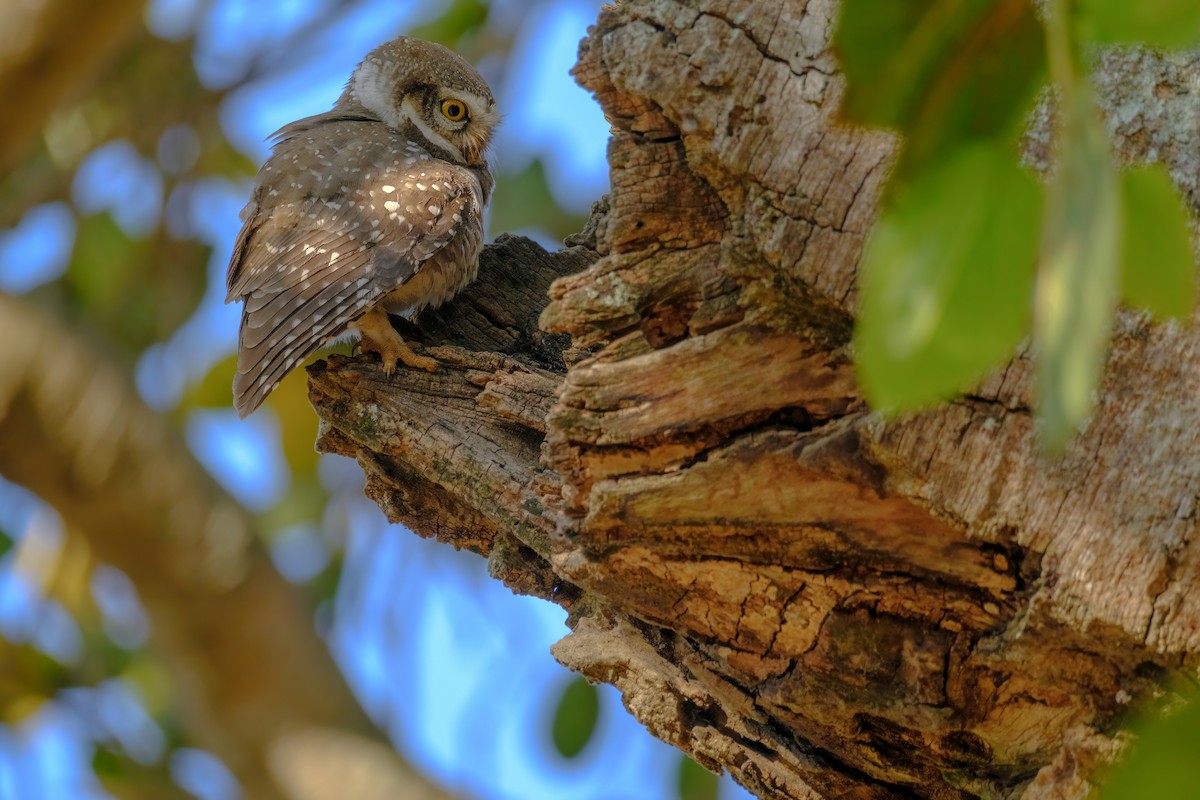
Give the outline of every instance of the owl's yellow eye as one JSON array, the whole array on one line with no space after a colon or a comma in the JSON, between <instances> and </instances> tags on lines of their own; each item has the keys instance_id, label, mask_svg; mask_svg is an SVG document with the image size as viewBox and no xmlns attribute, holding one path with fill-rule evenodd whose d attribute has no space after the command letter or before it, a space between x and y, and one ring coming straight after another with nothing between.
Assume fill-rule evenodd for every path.
<instances>
[{"instance_id":1,"label":"owl's yellow eye","mask_svg":"<svg viewBox=\"0 0 1200 800\"><path fill-rule=\"evenodd\" d=\"M441 113L449 120L453 122L460 122L467 118L467 107L463 101L455 99L444 99L441 104Z\"/></svg>"}]
</instances>

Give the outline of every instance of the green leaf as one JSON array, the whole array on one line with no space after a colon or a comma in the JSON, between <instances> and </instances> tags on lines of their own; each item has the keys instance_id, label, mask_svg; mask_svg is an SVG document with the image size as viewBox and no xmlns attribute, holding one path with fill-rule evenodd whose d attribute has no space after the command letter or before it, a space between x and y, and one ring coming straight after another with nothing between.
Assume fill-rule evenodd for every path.
<instances>
[{"instance_id":1,"label":"green leaf","mask_svg":"<svg viewBox=\"0 0 1200 800\"><path fill-rule=\"evenodd\" d=\"M1059 163L1048 192L1043 240L1035 297L1034 333L1037 346L1038 407L1042 428L1040 440L1043 450L1054 453L1062 449L1092 408L1092 392L1097 385L1105 357L1118 288L1118 269L1121 246L1121 211L1119 180L1110 155L1108 139L1089 90L1082 86L1062 97L1063 127L1060 134Z\"/></svg>"},{"instance_id":2,"label":"green leaf","mask_svg":"<svg viewBox=\"0 0 1200 800\"><path fill-rule=\"evenodd\" d=\"M862 260L862 306L855 338L859 376L872 407L882 410L900 410L943 399L969 387L989 369L1010 355L1028 331L1042 193L1034 177L1020 168L1010 147L994 140L951 151L897 193L875 229Z\"/></svg>"},{"instance_id":3,"label":"green leaf","mask_svg":"<svg viewBox=\"0 0 1200 800\"><path fill-rule=\"evenodd\" d=\"M429 22L415 27L407 34L414 37L439 42L452 47L466 35L482 28L486 22L490 9L490 5L480 0L451 0L450 4L442 14Z\"/></svg>"},{"instance_id":4,"label":"green leaf","mask_svg":"<svg viewBox=\"0 0 1200 800\"><path fill-rule=\"evenodd\" d=\"M965 140L1014 134L1021 129L1035 94L1044 82L1046 63L1043 29L1027 0L845 0L835 38L835 47L848 83L842 111L845 120L864 125L898 128L906 137L898 172L904 177L929 161L936 161Z\"/></svg>"},{"instance_id":5,"label":"green leaf","mask_svg":"<svg viewBox=\"0 0 1200 800\"><path fill-rule=\"evenodd\" d=\"M1147 308L1160 319L1171 318L1186 319L1193 310L1196 290L1195 259L1189 228L1189 215L1166 169L1160 164L1125 172L1121 176L1121 189L1125 222L1122 255L1122 297L1131 306Z\"/></svg>"},{"instance_id":6,"label":"green leaf","mask_svg":"<svg viewBox=\"0 0 1200 800\"><path fill-rule=\"evenodd\" d=\"M1080 37L1086 41L1103 44L1140 42L1163 48L1176 49L1200 43L1200 13L1194 0L1077 0L1077 29Z\"/></svg>"},{"instance_id":7,"label":"green leaf","mask_svg":"<svg viewBox=\"0 0 1200 800\"><path fill-rule=\"evenodd\" d=\"M554 744L559 753L566 758L573 758L579 755L590 741L596 726L599 710L599 702L597 690L583 678L577 676L566 687L560 700L553 719L552 734Z\"/></svg>"},{"instance_id":8,"label":"green leaf","mask_svg":"<svg viewBox=\"0 0 1200 800\"><path fill-rule=\"evenodd\" d=\"M1143 725L1128 757L1118 766L1100 794L1101 800L1141 800L1145 798L1180 798L1195 797L1200 786L1200 721L1200 703L1193 697L1191 702L1181 711L1165 718L1149 721Z\"/></svg>"},{"instance_id":9,"label":"green leaf","mask_svg":"<svg viewBox=\"0 0 1200 800\"><path fill-rule=\"evenodd\" d=\"M685 756L680 761L680 767L678 777L678 790L680 800L718 800L718 781L717 776L707 770L689 757Z\"/></svg>"}]
</instances>

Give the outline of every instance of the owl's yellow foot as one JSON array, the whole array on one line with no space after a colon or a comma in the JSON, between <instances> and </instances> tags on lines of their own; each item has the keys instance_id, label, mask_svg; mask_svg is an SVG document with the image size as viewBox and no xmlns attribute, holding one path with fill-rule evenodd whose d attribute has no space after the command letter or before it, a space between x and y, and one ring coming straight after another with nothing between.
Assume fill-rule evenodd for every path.
<instances>
[{"instance_id":1,"label":"owl's yellow foot","mask_svg":"<svg viewBox=\"0 0 1200 800\"><path fill-rule=\"evenodd\" d=\"M404 341L392 326L386 312L377 306L354 323L361 335L360 347L363 352L374 352L380 355L384 374L389 376L394 373L397 361L401 361L410 367L422 369L433 373L437 367L437 361L429 357L417 355Z\"/></svg>"}]
</instances>

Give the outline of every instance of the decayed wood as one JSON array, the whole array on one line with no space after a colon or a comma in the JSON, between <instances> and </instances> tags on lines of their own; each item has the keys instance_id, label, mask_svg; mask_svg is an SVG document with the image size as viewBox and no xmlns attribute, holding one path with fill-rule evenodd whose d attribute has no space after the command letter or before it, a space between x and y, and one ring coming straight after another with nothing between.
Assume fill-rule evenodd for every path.
<instances>
[{"instance_id":1,"label":"decayed wood","mask_svg":"<svg viewBox=\"0 0 1200 800\"><path fill-rule=\"evenodd\" d=\"M1029 365L1023 354L964 399L890 423L871 415L858 394L848 352L860 251L895 144L885 134L841 129L833 121L841 86L828 45L834 2L751 3L746 0L633 0L606 9L582 46L576 78L595 94L614 126L609 152L614 188L575 247L550 255L522 240L505 239L489 250L478 285L410 335L445 363L434 375L405 370L386 380L369 355L313 368L310 392L324 424L320 447L360 459L370 492L395 521L488 556L496 578L567 607L574 632L555 647L557 658L591 679L614 683L647 729L766 797L1083 797L1124 744L1121 724L1174 672L1195 667L1200 646L1199 549L1193 537L1200 478L1200 332L1122 314L1095 416L1061 462L1041 463L1035 455ZM1187 92L1186 65L1146 87L1159 98ZM1130 132L1126 113L1120 135L1139 146L1155 135ZM1175 142L1168 158L1194 152Z\"/></svg>"}]
</instances>

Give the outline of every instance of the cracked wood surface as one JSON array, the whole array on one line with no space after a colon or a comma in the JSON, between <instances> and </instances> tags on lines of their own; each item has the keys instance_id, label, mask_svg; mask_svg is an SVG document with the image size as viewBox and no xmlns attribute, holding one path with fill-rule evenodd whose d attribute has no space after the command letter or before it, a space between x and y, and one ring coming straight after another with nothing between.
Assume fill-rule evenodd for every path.
<instances>
[{"instance_id":1,"label":"cracked wood surface","mask_svg":"<svg viewBox=\"0 0 1200 800\"><path fill-rule=\"evenodd\" d=\"M505 236L486 252L479 281L451 304L402 331L443 363L433 375L407 369L386 380L370 355L312 367L310 394L323 422L319 447L358 458L367 475L367 491L396 522L488 557L495 578L568 608L573 632L553 649L559 660L593 680L613 683L648 730L765 797L1075 798L1085 796L1126 740L1120 725L1174 672L1195 668L1200 641L1195 501L1200 488L1200 333L1121 314L1096 414L1062 461L1047 465L1034 456L1029 362L1023 354L965 398L934 411L887 423L868 413L857 391L848 353L859 255L895 145L887 135L834 126L841 86L828 44L837 5L832 0L765 4L738 0L633 0L606 9L582 46L575 77L599 100L611 122L612 191L571 247L551 255L525 240ZM1134 54L1104 68L1152 76L1121 84L1151 96L1135 132L1127 112L1114 124L1129 154L1155 140L1153 104L1186 101L1195 65ZM1193 151L1180 133L1161 149L1179 180ZM1122 90L1100 81L1115 107Z\"/></svg>"}]
</instances>

